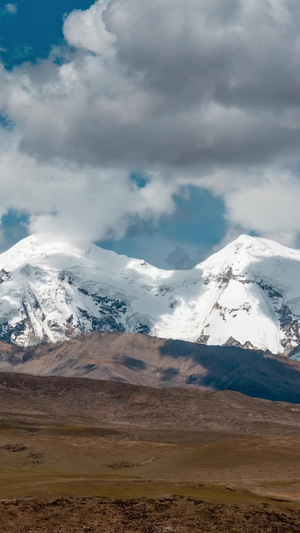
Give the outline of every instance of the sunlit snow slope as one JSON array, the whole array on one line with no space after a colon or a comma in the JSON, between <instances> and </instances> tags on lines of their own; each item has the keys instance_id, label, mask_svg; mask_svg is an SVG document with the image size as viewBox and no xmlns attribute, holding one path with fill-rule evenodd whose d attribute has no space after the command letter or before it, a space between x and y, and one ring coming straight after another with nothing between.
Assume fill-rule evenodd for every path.
<instances>
[{"instance_id":1,"label":"sunlit snow slope","mask_svg":"<svg viewBox=\"0 0 300 533\"><path fill-rule=\"evenodd\" d=\"M219 252L189 271L166 271L158 269L142 261L121 256L93 245L84 249L65 242L54 242L45 235L33 235L23 240L0 256L0 339L12 342L22 346L30 346L43 342L64 340L94 330L140 332L166 338L173 338L218 345L233 344L297 356L297 348L300 343L300 252L268 240L243 235Z\"/></svg>"}]
</instances>

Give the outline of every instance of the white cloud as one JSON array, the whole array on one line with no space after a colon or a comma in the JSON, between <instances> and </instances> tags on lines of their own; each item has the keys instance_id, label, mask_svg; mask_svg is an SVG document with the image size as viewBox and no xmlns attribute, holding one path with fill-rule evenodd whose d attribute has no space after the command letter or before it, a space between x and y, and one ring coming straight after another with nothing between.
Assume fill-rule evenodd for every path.
<instances>
[{"instance_id":1,"label":"white cloud","mask_svg":"<svg viewBox=\"0 0 300 533\"><path fill-rule=\"evenodd\" d=\"M69 44L75 47L82 48L101 55L110 50L116 39L115 36L108 32L103 20L103 15L107 8L109 1L107 0L101 0L85 11L75 10L68 15L65 20L63 29L65 37Z\"/></svg>"},{"instance_id":2,"label":"white cloud","mask_svg":"<svg viewBox=\"0 0 300 533\"><path fill-rule=\"evenodd\" d=\"M225 197L228 217L231 222L236 224L240 227L253 230L265 236L279 241L285 244L293 246L297 240L297 236L300 232L300 212L299 208L300 186L300 181L291 172L274 170L271 175L265 176L261 183L236 188L236 190L232 191Z\"/></svg>"},{"instance_id":3,"label":"white cloud","mask_svg":"<svg viewBox=\"0 0 300 533\"><path fill-rule=\"evenodd\" d=\"M299 160L300 124L299 31L300 5L294 0L188 0L184 3L180 0L99 0L86 11L75 10L65 18L63 28L66 41L72 48L61 63L49 59L34 65L25 64L9 72L0 70L0 108L15 124L14 133L2 132L2 137L7 146L0 158L0 215L10 208L25 209L29 212L31 229L66 230L96 240L111 235L118 238L126 233L132 219L152 217L156 220L174 210L172 196L185 183L207 188L225 200L229 231L250 230L294 243L300 230L300 222L295 199L300 191L297 173L282 171L287 162L292 166ZM140 170L151 177L145 189L139 189L129 180L130 173Z\"/></svg>"},{"instance_id":4,"label":"white cloud","mask_svg":"<svg viewBox=\"0 0 300 533\"><path fill-rule=\"evenodd\" d=\"M38 161L33 157L19 151L19 139L14 132L8 133L2 131L0 137L2 149L0 153L0 186L1 190L0 217L10 208L26 212L30 215L29 230L35 232L63 233L74 239L83 240L87 238L94 240L109 238L121 238L126 232L131 222L132 217L159 219L162 214L171 213L174 208L171 188L161 187L159 175L153 176L153 181L143 189L139 189L130 179L126 170L109 170L78 166L59 161L48 163Z\"/></svg>"},{"instance_id":5,"label":"white cloud","mask_svg":"<svg viewBox=\"0 0 300 533\"><path fill-rule=\"evenodd\" d=\"M17 5L15 4L9 3L7 4L6 4L5 8L6 12L12 15L16 14L18 11Z\"/></svg>"}]
</instances>

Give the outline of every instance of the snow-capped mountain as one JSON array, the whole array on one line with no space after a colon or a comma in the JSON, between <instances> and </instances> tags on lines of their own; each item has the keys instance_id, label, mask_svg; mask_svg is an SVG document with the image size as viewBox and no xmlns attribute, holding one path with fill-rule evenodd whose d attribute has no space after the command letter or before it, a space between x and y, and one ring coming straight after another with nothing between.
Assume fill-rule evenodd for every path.
<instances>
[{"instance_id":1,"label":"snow-capped mountain","mask_svg":"<svg viewBox=\"0 0 300 533\"><path fill-rule=\"evenodd\" d=\"M20 346L31 346L43 342L54 342L74 337L93 330L138 332L161 337L178 339L217 345L229 344L266 350L276 354L288 354L297 358L297 348L300 344L300 251L291 249L269 240L243 235L223 249L189 271L168 271L156 268L140 260L128 258L100 248L92 244L85 248L62 241L58 242L41 235L31 235L0 256L0 339L15 343Z\"/></svg>"}]
</instances>

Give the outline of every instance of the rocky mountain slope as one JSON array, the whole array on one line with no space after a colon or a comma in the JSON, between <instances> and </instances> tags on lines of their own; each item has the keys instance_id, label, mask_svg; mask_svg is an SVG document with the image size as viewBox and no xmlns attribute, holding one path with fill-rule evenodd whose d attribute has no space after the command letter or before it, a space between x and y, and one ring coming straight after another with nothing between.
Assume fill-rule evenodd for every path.
<instances>
[{"instance_id":1,"label":"rocky mountain slope","mask_svg":"<svg viewBox=\"0 0 300 533\"><path fill-rule=\"evenodd\" d=\"M180 387L188 385L192 388L218 390L232 390L252 396L273 400L300 403L300 362L290 360L285 357L273 356L257 351L243 349L236 347L215 347L175 340L167 340L139 334L120 333L93 332L75 339L53 344L43 344L33 348L24 349L5 343L0 343L0 371L23 373L42 376L86 377L96 380L111 380L138 385L160 388Z\"/></svg>"},{"instance_id":2,"label":"rocky mountain slope","mask_svg":"<svg viewBox=\"0 0 300 533\"><path fill-rule=\"evenodd\" d=\"M33 346L43 342L58 342L95 330L145 333L153 336L177 339L213 345L233 345L264 350L297 358L300 341L300 252L268 240L243 235L207 260L188 271L164 271L139 260L121 256L93 245L85 248L65 242L54 242L47 236L31 235L0 256L0 339L24 347Z\"/></svg>"}]
</instances>

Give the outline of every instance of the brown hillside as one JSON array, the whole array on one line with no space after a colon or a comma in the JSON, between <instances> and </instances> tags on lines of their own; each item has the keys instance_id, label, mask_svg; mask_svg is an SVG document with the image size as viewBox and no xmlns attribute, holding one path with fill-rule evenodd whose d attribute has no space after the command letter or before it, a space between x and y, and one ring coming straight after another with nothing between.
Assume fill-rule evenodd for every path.
<instances>
[{"instance_id":1,"label":"brown hillside","mask_svg":"<svg viewBox=\"0 0 300 533\"><path fill-rule=\"evenodd\" d=\"M26 351L1 342L0 349L0 371L18 372L39 375L55 375L71 377L85 377L104 380L113 380L151 387L164 387L188 385L194 385L202 389L225 390L234 390L251 396L281 401L300 403L300 363L261 352L226 346L218 347L195 344L181 341L160 339L138 334L94 332L72 340L54 344L45 344Z\"/></svg>"}]
</instances>

